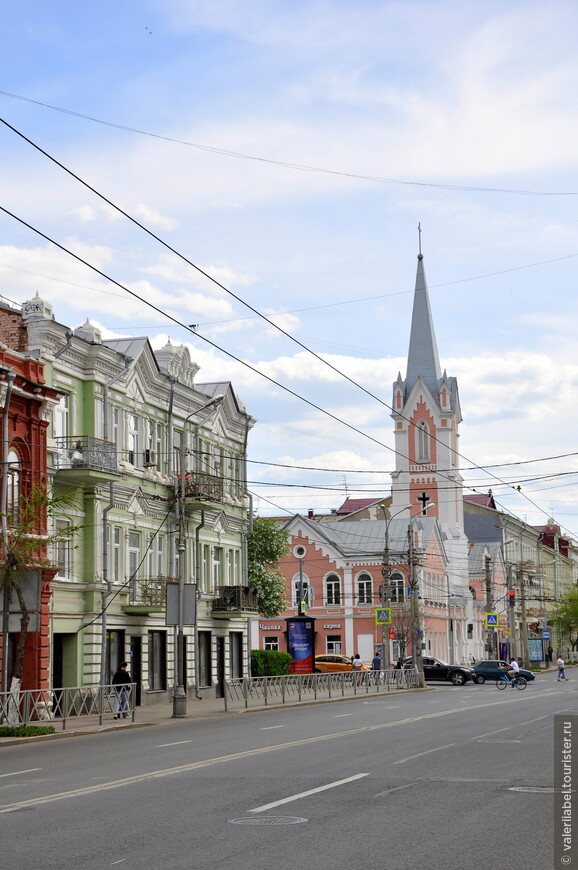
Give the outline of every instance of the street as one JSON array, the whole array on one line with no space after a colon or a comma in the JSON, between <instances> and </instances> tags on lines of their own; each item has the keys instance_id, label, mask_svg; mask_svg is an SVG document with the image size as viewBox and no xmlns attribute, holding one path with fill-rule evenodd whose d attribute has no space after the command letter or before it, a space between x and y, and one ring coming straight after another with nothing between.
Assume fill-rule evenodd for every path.
<instances>
[{"instance_id":1,"label":"street","mask_svg":"<svg viewBox=\"0 0 578 870\"><path fill-rule=\"evenodd\" d=\"M552 867L553 773L553 714L577 711L575 689L543 675L524 691L497 691L494 685L436 688L435 692L331 703L237 715L209 721L179 721L155 727L3 748L0 774L3 866L12 870L29 870L33 867L91 870L109 867L175 870L283 870L302 866L325 870L403 870L422 865L432 869ZM512 791L526 786L550 791Z\"/></svg>"}]
</instances>

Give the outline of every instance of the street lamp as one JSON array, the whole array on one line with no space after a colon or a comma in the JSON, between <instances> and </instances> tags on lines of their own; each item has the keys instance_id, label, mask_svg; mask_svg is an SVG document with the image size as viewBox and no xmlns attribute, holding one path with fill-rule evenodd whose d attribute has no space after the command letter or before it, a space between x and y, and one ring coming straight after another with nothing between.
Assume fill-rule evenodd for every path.
<instances>
[{"instance_id":1,"label":"street lamp","mask_svg":"<svg viewBox=\"0 0 578 870\"><path fill-rule=\"evenodd\" d=\"M409 544L410 582L411 594L410 607L411 605L411 621L413 633L412 646L412 653L413 665L417 672L418 684L419 688L424 688L425 684L423 665L423 658L422 643L423 631L420 624L419 601L417 591L417 581L416 568L419 564L414 553L412 524L416 517L411 517L408 528ZM425 515L426 510L435 507L435 503L424 504L420 515Z\"/></svg>"},{"instance_id":2,"label":"street lamp","mask_svg":"<svg viewBox=\"0 0 578 870\"><path fill-rule=\"evenodd\" d=\"M185 505L186 487L185 480L186 428L190 418L209 408L214 409L202 422L206 422L218 405L222 403L224 397L220 395L215 397L189 414L184 420L179 453L179 462L180 480L177 480L178 531L179 574L177 644L173 696L173 718L182 718L186 716L186 706L187 698L185 690L184 645L184 608L186 565L186 526ZM195 661L198 654L195 648Z\"/></svg>"}]
</instances>

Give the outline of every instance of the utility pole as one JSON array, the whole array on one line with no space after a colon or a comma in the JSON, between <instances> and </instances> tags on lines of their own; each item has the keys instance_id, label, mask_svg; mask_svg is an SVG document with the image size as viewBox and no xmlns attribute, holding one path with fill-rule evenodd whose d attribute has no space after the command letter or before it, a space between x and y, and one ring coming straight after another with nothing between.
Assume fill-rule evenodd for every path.
<instances>
[{"instance_id":1,"label":"utility pole","mask_svg":"<svg viewBox=\"0 0 578 870\"><path fill-rule=\"evenodd\" d=\"M491 562L491 558L487 554L484 558L485 566L486 607L486 612L493 612L493 596L491 572L490 568ZM487 643L487 652L489 658L493 658L494 646L494 632L492 628L488 626Z\"/></svg>"},{"instance_id":2,"label":"utility pole","mask_svg":"<svg viewBox=\"0 0 578 870\"><path fill-rule=\"evenodd\" d=\"M384 608L387 606L390 590L390 575L391 573L389 565L389 524L386 519L385 545L384 550L382 573L383 581L381 585L381 603ZM389 626L386 627L382 622L381 629L381 639L383 666L384 670L390 669L389 638Z\"/></svg>"},{"instance_id":3,"label":"utility pole","mask_svg":"<svg viewBox=\"0 0 578 870\"><path fill-rule=\"evenodd\" d=\"M411 598L410 602L411 614L412 644L412 653L413 665L417 672L418 684L419 688L424 688L425 684L423 666L423 660L422 643L423 633L420 622L418 587L418 581L416 569L419 563L414 551L413 540L413 531L411 521L408 528L409 544L409 557Z\"/></svg>"},{"instance_id":4,"label":"utility pole","mask_svg":"<svg viewBox=\"0 0 578 870\"><path fill-rule=\"evenodd\" d=\"M523 564L520 564L518 576L520 592L520 645L521 649L520 654L523 660L523 665L527 668L529 664L528 649L528 633L526 613L526 606L525 585Z\"/></svg>"}]
</instances>

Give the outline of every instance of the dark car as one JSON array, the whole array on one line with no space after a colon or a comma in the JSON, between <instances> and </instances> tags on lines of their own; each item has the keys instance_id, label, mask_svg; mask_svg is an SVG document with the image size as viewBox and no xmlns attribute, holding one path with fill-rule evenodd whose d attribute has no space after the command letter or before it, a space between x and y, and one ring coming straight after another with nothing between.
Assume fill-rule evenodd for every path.
<instances>
[{"instance_id":1,"label":"dark car","mask_svg":"<svg viewBox=\"0 0 578 870\"><path fill-rule=\"evenodd\" d=\"M474 667L475 674L474 681L479 684L483 684L486 680L497 681L504 673L504 668L509 666L507 662L503 660L484 660L477 663ZM520 668L519 672L527 681L531 681L535 679L534 673L528 670Z\"/></svg>"},{"instance_id":2,"label":"dark car","mask_svg":"<svg viewBox=\"0 0 578 870\"><path fill-rule=\"evenodd\" d=\"M475 676L474 669L468 666L456 665L450 664L439 658L430 656L423 656L423 661L424 677L426 682L433 681L448 681L455 685L463 685L470 680L474 680ZM413 667L413 659L410 657L404 659L404 668L409 668Z\"/></svg>"}]
</instances>

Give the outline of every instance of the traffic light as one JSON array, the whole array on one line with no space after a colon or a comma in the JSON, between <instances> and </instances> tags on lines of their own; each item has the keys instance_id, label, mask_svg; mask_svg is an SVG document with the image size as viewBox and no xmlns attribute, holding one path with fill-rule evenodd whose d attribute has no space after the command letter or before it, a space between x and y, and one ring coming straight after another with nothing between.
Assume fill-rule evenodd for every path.
<instances>
[{"instance_id":1,"label":"traffic light","mask_svg":"<svg viewBox=\"0 0 578 870\"><path fill-rule=\"evenodd\" d=\"M508 589L509 602L509 606L514 608L515 604L515 590L511 589L509 591Z\"/></svg>"},{"instance_id":2,"label":"traffic light","mask_svg":"<svg viewBox=\"0 0 578 870\"><path fill-rule=\"evenodd\" d=\"M391 640L395 639L395 629L392 627L390 627L389 630L389 639Z\"/></svg>"}]
</instances>

